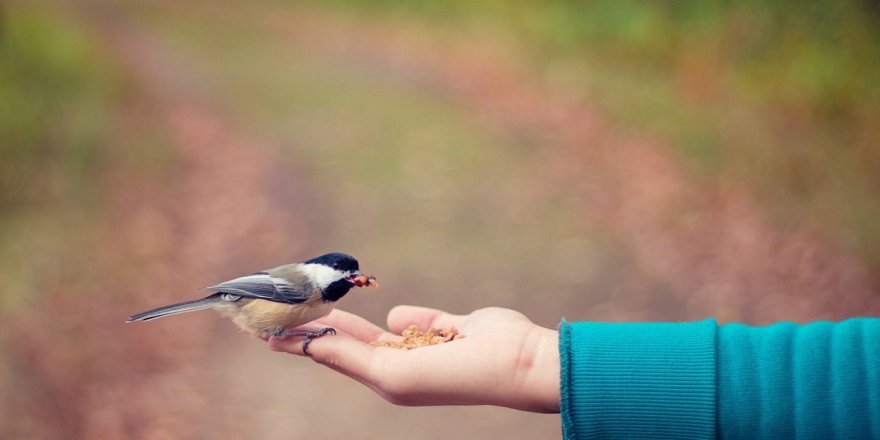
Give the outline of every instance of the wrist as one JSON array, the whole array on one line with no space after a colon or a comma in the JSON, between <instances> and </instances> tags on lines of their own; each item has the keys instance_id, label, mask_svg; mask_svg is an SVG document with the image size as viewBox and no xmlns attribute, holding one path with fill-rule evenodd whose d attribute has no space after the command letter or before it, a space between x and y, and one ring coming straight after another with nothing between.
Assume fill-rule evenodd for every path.
<instances>
[{"instance_id":1,"label":"wrist","mask_svg":"<svg viewBox=\"0 0 880 440\"><path fill-rule=\"evenodd\" d=\"M531 341L531 359L523 363L525 382L523 388L524 394L523 399L527 404L527 408L522 408L533 412L556 413L560 412L560 363L558 347L558 332L541 327L535 326L529 337Z\"/></svg>"}]
</instances>

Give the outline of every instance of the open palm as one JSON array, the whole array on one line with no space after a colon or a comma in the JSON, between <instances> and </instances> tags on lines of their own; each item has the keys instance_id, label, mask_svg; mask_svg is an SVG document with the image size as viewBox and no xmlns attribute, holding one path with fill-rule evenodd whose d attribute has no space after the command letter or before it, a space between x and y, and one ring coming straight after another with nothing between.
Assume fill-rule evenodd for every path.
<instances>
[{"instance_id":1,"label":"open palm","mask_svg":"<svg viewBox=\"0 0 880 440\"><path fill-rule=\"evenodd\" d=\"M397 306L388 314L388 332L354 314L338 310L314 323L335 328L339 334L316 339L308 348L314 360L361 382L391 402L402 405L490 404L537 412L559 412L559 365L557 332L536 325L522 314L512 310L500 308L479 309L467 315L454 315L433 309L410 306ZM410 350L370 346L370 341L399 339L401 331L413 324L424 330L428 328L457 328L464 338L437 345ZM270 349L303 355L301 341L296 339L273 339L269 339Z\"/></svg>"}]
</instances>

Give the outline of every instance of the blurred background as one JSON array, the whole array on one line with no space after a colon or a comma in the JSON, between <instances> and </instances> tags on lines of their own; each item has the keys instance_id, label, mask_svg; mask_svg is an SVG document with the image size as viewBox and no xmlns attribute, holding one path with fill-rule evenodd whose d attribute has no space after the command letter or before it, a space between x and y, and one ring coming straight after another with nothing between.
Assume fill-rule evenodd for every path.
<instances>
[{"instance_id":1,"label":"blurred background","mask_svg":"<svg viewBox=\"0 0 880 440\"><path fill-rule=\"evenodd\" d=\"M539 324L553 328L563 316L569 320L694 320L709 317L755 325L880 314L880 9L868 0L773 1L402 1L0 1L0 357L0 438L266 438L522 438L559 438L559 417L494 408L397 408L356 383L304 359L273 352L208 311L139 325L123 324L132 312L199 296L197 289L224 279L331 251L351 252L382 287L346 296L340 306L381 325L389 308L405 302L463 313L490 305L519 309Z\"/></svg>"}]
</instances>

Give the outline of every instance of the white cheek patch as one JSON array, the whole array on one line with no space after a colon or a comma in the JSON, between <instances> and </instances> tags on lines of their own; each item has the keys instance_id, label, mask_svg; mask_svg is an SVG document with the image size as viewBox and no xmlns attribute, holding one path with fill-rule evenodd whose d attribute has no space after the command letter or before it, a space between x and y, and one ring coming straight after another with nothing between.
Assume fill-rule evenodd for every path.
<instances>
[{"instance_id":1,"label":"white cheek patch","mask_svg":"<svg viewBox=\"0 0 880 440\"><path fill-rule=\"evenodd\" d=\"M312 263L303 265L302 268L303 272L313 280L322 289L330 285L330 284L343 278L344 274L325 265L321 264Z\"/></svg>"}]
</instances>

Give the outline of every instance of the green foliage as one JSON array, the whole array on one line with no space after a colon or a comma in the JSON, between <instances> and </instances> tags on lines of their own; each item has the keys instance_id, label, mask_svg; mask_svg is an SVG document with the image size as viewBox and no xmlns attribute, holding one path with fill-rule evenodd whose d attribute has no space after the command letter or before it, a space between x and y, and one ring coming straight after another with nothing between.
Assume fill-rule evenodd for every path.
<instances>
[{"instance_id":1,"label":"green foliage","mask_svg":"<svg viewBox=\"0 0 880 440\"><path fill-rule=\"evenodd\" d=\"M391 0L374 1L336 0L336 4L374 15L398 14L413 20L429 20L445 26L498 29L519 39L520 45L533 47L535 55L547 61L554 58L584 57L597 64L613 65L615 70L654 74L672 80L697 57L719 64L713 67L754 100L801 106L821 117L840 120L880 95L880 32L876 25L880 15L869 3L855 0L798 2L696 0L643 2L602 0L590 1L561 0L504 2L498 1L471 2L467 1L431 2Z\"/></svg>"},{"instance_id":2,"label":"green foliage","mask_svg":"<svg viewBox=\"0 0 880 440\"><path fill-rule=\"evenodd\" d=\"M108 117L107 104L114 80L95 52L94 44L74 26L55 15L49 16L20 5L6 5L4 20L0 27L0 213L6 213L29 204L44 202L56 198L75 196L85 190L86 180L92 175L100 162L102 138L106 134Z\"/></svg>"},{"instance_id":3,"label":"green foliage","mask_svg":"<svg viewBox=\"0 0 880 440\"><path fill-rule=\"evenodd\" d=\"M88 215L102 162L107 153L105 137L109 129L111 96L117 81L112 71L95 50L95 44L76 26L57 14L51 14L20 4L0 4L0 131L0 313L45 289L46 280L57 279L67 270L62 262L66 254L78 252L90 230Z\"/></svg>"}]
</instances>

